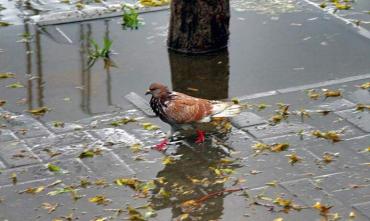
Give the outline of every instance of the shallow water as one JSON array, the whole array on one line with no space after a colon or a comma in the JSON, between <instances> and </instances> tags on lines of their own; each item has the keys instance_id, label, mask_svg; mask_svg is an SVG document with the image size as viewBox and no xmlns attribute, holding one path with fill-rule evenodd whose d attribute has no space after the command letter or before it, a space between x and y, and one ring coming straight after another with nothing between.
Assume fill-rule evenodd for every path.
<instances>
[{"instance_id":1,"label":"shallow water","mask_svg":"<svg viewBox=\"0 0 370 221\"><path fill-rule=\"evenodd\" d=\"M295 9L285 13L264 13L248 10L240 12L232 9L230 44L228 49L212 55L200 56L186 56L167 51L166 36L169 12L165 11L142 14L145 24L137 30L122 30L119 19L103 20L44 27L40 28L27 24L12 26L0 29L0 68L0 72L12 72L17 74L16 79L0 80L0 98L9 101L4 108L18 112L47 105L52 110L42 119L70 121L97 114L125 108L127 104L123 96L132 91L142 95L151 82L162 82L179 91L207 98L220 99L317 82L361 74L368 73L370 66L368 59L370 52L369 40L359 35L348 26L316 9L302 3L295 3ZM89 39L95 39L100 45L104 36L113 40L113 60L117 66L108 71L103 68L103 62L99 61L89 70L87 65L88 57ZM12 89L6 85L20 81L26 88ZM29 32L33 38L23 43L21 33Z\"/></svg>"}]
</instances>

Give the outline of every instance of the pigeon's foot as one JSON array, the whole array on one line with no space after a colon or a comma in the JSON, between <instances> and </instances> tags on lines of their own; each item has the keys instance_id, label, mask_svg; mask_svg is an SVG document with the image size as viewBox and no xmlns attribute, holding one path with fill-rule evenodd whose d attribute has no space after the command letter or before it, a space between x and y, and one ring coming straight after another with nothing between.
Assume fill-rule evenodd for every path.
<instances>
[{"instance_id":1,"label":"pigeon's foot","mask_svg":"<svg viewBox=\"0 0 370 221\"><path fill-rule=\"evenodd\" d=\"M160 143L155 145L154 148L155 149L159 151L163 151L167 149L168 148L166 148L169 143L169 141L166 137L166 139L162 140Z\"/></svg>"},{"instance_id":2,"label":"pigeon's foot","mask_svg":"<svg viewBox=\"0 0 370 221\"><path fill-rule=\"evenodd\" d=\"M195 131L197 132L197 140L196 138L195 143L200 144L198 143L203 143L205 140L205 132L200 130Z\"/></svg>"}]
</instances>

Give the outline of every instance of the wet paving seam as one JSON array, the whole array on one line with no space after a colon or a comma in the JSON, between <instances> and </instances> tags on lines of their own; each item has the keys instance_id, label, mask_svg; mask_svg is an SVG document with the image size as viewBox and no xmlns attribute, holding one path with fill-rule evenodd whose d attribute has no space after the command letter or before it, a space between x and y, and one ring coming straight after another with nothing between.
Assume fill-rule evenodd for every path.
<instances>
[{"instance_id":1,"label":"wet paving seam","mask_svg":"<svg viewBox=\"0 0 370 221\"><path fill-rule=\"evenodd\" d=\"M291 92L295 92L309 89L316 88L344 83L352 82L353 81L362 80L370 78L370 73L366 74L359 75L343 78L325 81L309 84L298 86L290 87L282 89L279 89L271 91L261 92L253 94L238 96L238 100L242 101L259 98L277 95L283 94Z\"/></svg>"}]
</instances>

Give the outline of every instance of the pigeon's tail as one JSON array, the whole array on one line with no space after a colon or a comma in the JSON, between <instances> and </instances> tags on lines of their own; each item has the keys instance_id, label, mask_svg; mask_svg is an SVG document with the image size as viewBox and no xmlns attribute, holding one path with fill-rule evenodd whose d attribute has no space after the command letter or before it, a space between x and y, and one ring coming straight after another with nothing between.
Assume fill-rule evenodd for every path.
<instances>
[{"instance_id":1,"label":"pigeon's tail","mask_svg":"<svg viewBox=\"0 0 370 221\"><path fill-rule=\"evenodd\" d=\"M212 116L213 118L226 117L233 117L237 115L241 112L243 108L242 106L237 104L223 103L219 103L217 104L213 104L213 109L214 113Z\"/></svg>"}]
</instances>

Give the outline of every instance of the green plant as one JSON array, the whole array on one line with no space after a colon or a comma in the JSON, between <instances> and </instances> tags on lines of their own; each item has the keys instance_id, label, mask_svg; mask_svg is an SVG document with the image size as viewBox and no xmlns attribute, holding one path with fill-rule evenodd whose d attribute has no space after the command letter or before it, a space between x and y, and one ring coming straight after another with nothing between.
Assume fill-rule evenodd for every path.
<instances>
[{"instance_id":1,"label":"green plant","mask_svg":"<svg viewBox=\"0 0 370 221\"><path fill-rule=\"evenodd\" d=\"M110 61L110 57L111 49L110 51L113 41L107 38L104 38L103 42L103 46L101 49L100 47L95 40L91 39L90 38L90 43L92 47L90 47L89 52L89 59L88 64L89 68L94 65L96 61L100 58L104 59L105 63L106 61Z\"/></svg>"},{"instance_id":2,"label":"green plant","mask_svg":"<svg viewBox=\"0 0 370 221\"><path fill-rule=\"evenodd\" d=\"M123 28L130 28L131 30L136 29L138 29L139 23L140 25L139 17L137 9L126 5L124 5L123 8L122 24Z\"/></svg>"}]
</instances>

